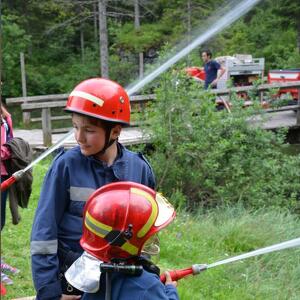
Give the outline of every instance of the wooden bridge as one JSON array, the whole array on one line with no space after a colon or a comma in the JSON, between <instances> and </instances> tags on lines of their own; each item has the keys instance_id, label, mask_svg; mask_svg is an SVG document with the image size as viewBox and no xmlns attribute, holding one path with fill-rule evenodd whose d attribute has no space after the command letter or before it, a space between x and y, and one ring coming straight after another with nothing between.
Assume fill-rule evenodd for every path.
<instances>
[{"instance_id":1,"label":"wooden bridge","mask_svg":"<svg viewBox=\"0 0 300 300\"><path fill-rule=\"evenodd\" d=\"M44 149L54 144L64 136L66 132L71 131L71 115L63 113L63 107L65 107L68 94L60 94L56 95L47 95L27 97L11 98L6 99L7 105L21 105L23 113L23 122L28 125L35 122L42 122L42 129L32 129L28 130L24 129L14 130L14 135L17 137L21 137L29 142L33 149ZM137 126L141 124L133 120L130 127L123 128L123 129L119 138L120 142L125 145L132 145L140 143L147 143L150 139L149 135L146 134ZM151 94L149 95L138 95L130 97L130 101L133 113L141 112L148 101L155 99L155 95ZM76 143L74 137L67 140L63 145L68 148L74 146ZM58 121L63 121L64 128L53 128L54 123ZM41 113L41 117L31 117L31 112L38 111ZM52 111L57 108L60 108L58 112Z\"/></svg>"},{"instance_id":2,"label":"wooden bridge","mask_svg":"<svg viewBox=\"0 0 300 300\"><path fill-rule=\"evenodd\" d=\"M150 138L149 134L144 133L140 128L136 127L126 127L128 128L123 128L120 136L119 140L122 144L126 146L139 144L144 143L150 143ZM29 142L31 147L36 150L43 150L47 148L43 141L43 133L42 129L36 129L28 130L21 129L14 130L14 137L20 137ZM52 143L54 144L56 143L65 136L65 133L56 133L52 134ZM75 140L74 136L69 139L63 144L65 148L71 148L77 144Z\"/></svg>"},{"instance_id":3,"label":"wooden bridge","mask_svg":"<svg viewBox=\"0 0 300 300\"><path fill-rule=\"evenodd\" d=\"M42 129L24 130L14 130L15 136L21 137L29 142L33 148L39 149L43 149L55 143L64 136L66 132L71 128L52 129L52 123L55 121L70 119L70 115L53 116L51 109L65 106L66 100L69 94L61 94L59 95L49 95L28 97L12 98L5 99L8 105L15 104L21 104L23 113L26 115L25 122L42 122ZM300 131L300 80L295 82L271 84L264 84L257 87L252 86L238 87L228 89L216 90L210 91L217 96L225 96L230 99L231 95L242 92L248 92L255 89L260 95L261 99L264 92L271 89L284 88L298 88L298 103L296 100L294 105L280 107L273 109L266 109L263 118L263 123L261 123L262 115L254 116L249 123L253 124L258 124L264 128L270 130L286 127ZM119 141L125 145L130 145L150 142L150 135L142 131L138 126L123 128ZM131 104L135 111L140 111L145 106L147 102L155 100L155 95L143 95L133 96L130 98ZM41 111L41 117L37 118L28 118L28 113L36 110ZM76 142L74 138L67 141L64 145L66 147L72 147Z\"/></svg>"}]
</instances>

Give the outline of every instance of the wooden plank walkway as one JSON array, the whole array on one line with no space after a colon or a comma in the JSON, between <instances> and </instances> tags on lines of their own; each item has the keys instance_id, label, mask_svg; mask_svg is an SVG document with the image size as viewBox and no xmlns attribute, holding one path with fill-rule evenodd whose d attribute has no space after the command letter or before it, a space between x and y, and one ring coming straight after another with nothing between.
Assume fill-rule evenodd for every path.
<instances>
[{"instance_id":1,"label":"wooden plank walkway","mask_svg":"<svg viewBox=\"0 0 300 300\"><path fill-rule=\"evenodd\" d=\"M285 127L289 127L291 128L298 127L296 124L296 112L292 111L284 111L280 112L277 112L265 114L261 116L252 117L250 123L254 125L259 124L264 120L261 126L265 129L271 130L280 128ZM145 134L140 128L136 127L123 128L119 139L125 146L151 142L149 134ZM43 144L43 134L41 129L26 130L20 129L13 130L16 137L20 137L29 142L29 143L33 149L38 149L42 150L46 148ZM64 143L64 147L69 148L75 146L76 144L74 137L72 137ZM53 134L52 139L54 144L63 137L66 133L62 133L58 134Z\"/></svg>"},{"instance_id":2,"label":"wooden plank walkway","mask_svg":"<svg viewBox=\"0 0 300 300\"><path fill-rule=\"evenodd\" d=\"M261 122L263 122L261 126L265 129L269 130L273 130L285 127L291 128L295 128L300 126L297 126L297 120L296 116L297 116L296 112L292 111L280 111L282 112L277 112L267 113L263 115L252 117L250 123L253 124L261 124Z\"/></svg>"},{"instance_id":3,"label":"wooden plank walkway","mask_svg":"<svg viewBox=\"0 0 300 300\"><path fill-rule=\"evenodd\" d=\"M134 127L129 127L127 128L123 128L119 140L125 146L138 144L145 143L149 143L150 139L149 135L145 134L140 128ZM15 137L20 137L29 142L30 146L34 149L38 150L42 150L46 148L43 144L43 134L41 129L23 130L25 129L15 129L14 132ZM74 137L73 137L64 142L63 146L67 148L71 148L77 144ZM66 133L62 133L58 134L53 134L52 139L54 144L66 135Z\"/></svg>"}]
</instances>

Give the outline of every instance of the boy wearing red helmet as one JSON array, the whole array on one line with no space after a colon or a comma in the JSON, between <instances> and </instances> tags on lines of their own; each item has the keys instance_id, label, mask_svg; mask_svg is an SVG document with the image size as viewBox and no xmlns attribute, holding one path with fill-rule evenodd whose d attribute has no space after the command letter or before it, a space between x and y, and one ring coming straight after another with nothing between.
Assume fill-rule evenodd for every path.
<instances>
[{"instance_id":1,"label":"boy wearing red helmet","mask_svg":"<svg viewBox=\"0 0 300 300\"><path fill-rule=\"evenodd\" d=\"M80 243L84 251L83 255L77 259L66 273L67 280L79 289L85 292L82 298L84 300L144 300L148 299L165 300L179 300L176 288L177 283L173 281L167 272L165 285L160 281L158 268L149 260L145 258L149 253L149 248L154 248L152 242L156 234L170 223L175 217L175 211L173 207L164 197L153 190L141 184L132 182L117 182L106 185L94 192L88 200L84 210L83 233Z\"/></svg>"},{"instance_id":2,"label":"boy wearing red helmet","mask_svg":"<svg viewBox=\"0 0 300 300\"><path fill-rule=\"evenodd\" d=\"M133 181L154 188L155 184L154 176L151 167L142 155L128 150L117 141L123 126L130 124L130 107L129 98L125 90L117 83L107 79L99 78L92 78L79 83L69 96L65 110L71 113L77 146L65 152L61 151L54 160L45 177L32 229L31 240L32 275L37 294L37 299L80 299L79 292L66 282L63 274L70 265L80 256L83 251L79 243L82 232L82 224L83 210L86 200L96 189L110 182L123 181Z\"/></svg>"}]
</instances>

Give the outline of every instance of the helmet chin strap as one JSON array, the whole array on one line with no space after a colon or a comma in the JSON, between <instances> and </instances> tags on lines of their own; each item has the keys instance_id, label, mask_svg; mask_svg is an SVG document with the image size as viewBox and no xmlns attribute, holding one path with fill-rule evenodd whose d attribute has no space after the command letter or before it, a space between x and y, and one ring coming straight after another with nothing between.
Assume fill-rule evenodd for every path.
<instances>
[{"instance_id":1,"label":"helmet chin strap","mask_svg":"<svg viewBox=\"0 0 300 300\"><path fill-rule=\"evenodd\" d=\"M110 139L111 131L114 125L115 124L107 124L105 130L105 142L104 147L100 151L95 154L96 155L100 155L100 156L104 154L105 152L117 139Z\"/></svg>"}]
</instances>

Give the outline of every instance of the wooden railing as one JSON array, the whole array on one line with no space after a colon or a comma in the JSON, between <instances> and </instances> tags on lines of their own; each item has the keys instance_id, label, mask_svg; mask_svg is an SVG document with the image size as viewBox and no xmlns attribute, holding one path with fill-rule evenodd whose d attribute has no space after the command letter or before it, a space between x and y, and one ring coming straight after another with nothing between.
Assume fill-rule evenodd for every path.
<instances>
[{"instance_id":1,"label":"wooden railing","mask_svg":"<svg viewBox=\"0 0 300 300\"><path fill-rule=\"evenodd\" d=\"M52 134L57 133L68 132L71 128L71 116L68 114L61 114L61 113L66 105L68 94L59 94L57 95L45 95L28 97L8 98L6 100L7 105L21 104L21 108L23 112L30 112L37 111L41 112L41 116L39 117L30 118L30 122L42 122L43 140L44 146L48 146L52 145ZM132 109L132 112L137 112L141 111L147 102L155 99L155 95L150 94L148 95L138 95L130 97L130 101ZM64 127L56 128L54 130L52 122L57 121L64 121L65 119L68 123L64 122ZM54 115L55 113L53 111L54 108L61 108L59 115ZM136 126L136 122L132 122L131 126Z\"/></svg>"},{"instance_id":2,"label":"wooden railing","mask_svg":"<svg viewBox=\"0 0 300 300\"><path fill-rule=\"evenodd\" d=\"M31 122L42 122L43 137L44 145L48 146L52 144L52 133L67 132L71 128L60 128L52 129L52 122L55 121L71 119L70 115L66 114L62 115L53 115L52 108L61 108L65 107L68 94L60 94L56 95L48 95L27 97L7 98L6 101L7 105L20 104L23 112L41 111L41 117L30 118ZM295 101L295 105L292 105L266 110L267 112L292 111L296 111L296 126L300 126L300 81L296 81L294 82L290 82L271 84L264 84L257 86L247 86L228 88L220 90L214 89L209 92L217 96L228 96L230 101L231 96L237 93L253 91L257 91L262 99L263 93L271 89L286 88L298 88L298 101ZM154 94L144 95L131 96L130 100L133 112L141 110L147 102L154 100L156 98ZM199 92L200 96L201 92Z\"/></svg>"},{"instance_id":3,"label":"wooden railing","mask_svg":"<svg viewBox=\"0 0 300 300\"><path fill-rule=\"evenodd\" d=\"M262 84L258 86L247 86L235 87L223 89L217 90L219 89L213 89L209 92L217 96L228 96L230 102L230 98L234 95L239 93L253 91L257 91L259 95L261 102L264 97L264 93L273 89L283 89L281 88L287 89L294 88L298 90L298 98L294 105L283 106L276 108L265 109L270 113L274 112L287 111L296 111L296 126L300 126L300 81L295 81L293 82L281 82L270 84Z\"/></svg>"}]
</instances>

